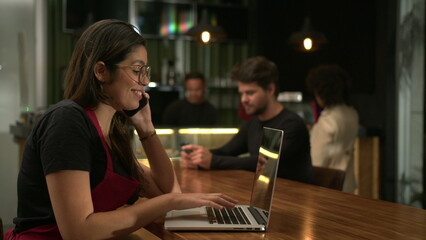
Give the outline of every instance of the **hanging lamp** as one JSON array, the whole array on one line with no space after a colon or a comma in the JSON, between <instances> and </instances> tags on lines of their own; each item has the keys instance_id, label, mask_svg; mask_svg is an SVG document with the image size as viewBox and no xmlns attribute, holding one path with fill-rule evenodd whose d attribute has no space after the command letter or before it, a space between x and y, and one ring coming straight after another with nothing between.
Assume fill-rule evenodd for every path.
<instances>
[{"instance_id":1,"label":"hanging lamp","mask_svg":"<svg viewBox=\"0 0 426 240\"><path fill-rule=\"evenodd\" d=\"M322 32L318 32L313 29L311 23L310 18L306 16L303 26L301 30L290 35L289 42L296 50L304 52L312 52L316 51L320 49L322 45L326 44L328 42L325 36Z\"/></svg>"},{"instance_id":2,"label":"hanging lamp","mask_svg":"<svg viewBox=\"0 0 426 240\"><path fill-rule=\"evenodd\" d=\"M197 25L189 29L186 33L186 35L188 35L201 42L205 44L222 39L226 37L226 35L222 27L213 25L209 23L208 18L208 13L206 9L204 9L202 13L201 20Z\"/></svg>"}]
</instances>

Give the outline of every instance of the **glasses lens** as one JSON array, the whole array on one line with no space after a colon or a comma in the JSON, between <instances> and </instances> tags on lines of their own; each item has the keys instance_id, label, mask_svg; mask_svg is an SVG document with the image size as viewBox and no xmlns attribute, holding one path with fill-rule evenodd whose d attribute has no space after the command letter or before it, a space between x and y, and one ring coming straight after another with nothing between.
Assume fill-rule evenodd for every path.
<instances>
[{"instance_id":1,"label":"glasses lens","mask_svg":"<svg viewBox=\"0 0 426 240\"><path fill-rule=\"evenodd\" d=\"M146 76L149 80L151 76L151 67L150 66L146 66Z\"/></svg>"},{"instance_id":2,"label":"glasses lens","mask_svg":"<svg viewBox=\"0 0 426 240\"><path fill-rule=\"evenodd\" d=\"M145 77L149 79L148 80L150 79L151 70L150 66L145 65L141 67L139 75L139 82L143 82L143 78Z\"/></svg>"}]
</instances>

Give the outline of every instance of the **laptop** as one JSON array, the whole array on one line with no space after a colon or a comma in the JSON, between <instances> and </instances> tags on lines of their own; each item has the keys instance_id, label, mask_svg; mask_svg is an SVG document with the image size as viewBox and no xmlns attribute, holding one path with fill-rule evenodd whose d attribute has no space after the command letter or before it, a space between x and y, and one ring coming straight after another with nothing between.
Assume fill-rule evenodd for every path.
<instances>
[{"instance_id":1,"label":"laptop","mask_svg":"<svg viewBox=\"0 0 426 240\"><path fill-rule=\"evenodd\" d=\"M283 139L284 131L271 128L263 127L261 145L260 143L258 161L253 183L250 205L238 205L233 209L225 209L219 210L209 207L201 207L182 210L175 210L169 211L166 215L164 227L168 230L179 231L266 231L269 223L273 196Z\"/></svg>"}]
</instances>

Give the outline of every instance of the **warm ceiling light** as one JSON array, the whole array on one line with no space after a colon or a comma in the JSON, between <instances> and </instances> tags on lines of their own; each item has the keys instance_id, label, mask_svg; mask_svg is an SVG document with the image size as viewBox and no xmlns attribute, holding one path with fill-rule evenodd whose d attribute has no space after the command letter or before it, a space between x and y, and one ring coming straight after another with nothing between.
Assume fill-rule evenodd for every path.
<instances>
[{"instance_id":1,"label":"warm ceiling light","mask_svg":"<svg viewBox=\"0 0 426 240\"><path fill-rule=\"evenodd\" d=\"M312 52L318 50L323 44L327 43L327 39L326 39L324 34L313 30L309 17L306 17L304 23L304 24L301 30L292 34L289 39L289 43L297 50L307 52Z\"/></svg>"},{"instance_id":2,"label":"warm ceiling light","mask_svg":"<svg viewBox=\"0 0 426 240\"><path fill-rule=\"evenodd\" d=\"M203 31L201 34L201 38L202 42L207 43L210 41L211 37L210 33L207 31Z\"/></svg>"},{"instance_id":3,"label":"warm ceiling light","mask_svg":"<svg viewBox=\"0 0 426 240\"><path fill-rule=\"evenodd\" d=\"M312 49L312 45L313 45L312 39L308 38L305 38L303 41L303 45L306 50L308 51Z\"/></svg>"},{"instance_id":4,"label":"warm ceiling light","mask_svg":"<svg viewBox=\"0 0 426 240\"><path fill-rule=\"evenodd\" d=\"M214 40L222 39L226 37L226 35L223 29L219 26L215 26L209 23L208 18L208 14L206 9L204 9L202 13L201 20L197 25L189 29L186 33L186 35L188 35L206 44L209 43Z\"/></svg>"}]
</instances>

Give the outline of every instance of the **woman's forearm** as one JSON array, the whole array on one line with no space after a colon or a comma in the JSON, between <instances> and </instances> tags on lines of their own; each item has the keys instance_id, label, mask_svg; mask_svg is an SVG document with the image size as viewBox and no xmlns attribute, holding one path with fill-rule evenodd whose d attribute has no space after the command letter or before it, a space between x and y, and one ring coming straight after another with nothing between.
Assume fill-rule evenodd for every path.
<instances>
[{"instance_id":1,"label":"woman's forearm","mask_svg":"<svg viewBox=\"0 0 426 240\"><path fill-rule=\"evenodd\" d=\"M143 146L150 165L151 174L153 179L158 187L162 192L162 193L181 192L173 167L169 158L162 145L161 141L157 135L153 135L141 141ZM163 176L175 176L173 177L165 177Z\"/></svg>"},{"instance_id":2,"label":"woman's forearm","mask_svg":"<svg viewBox=\"0 0 426 240\"><path fill-rule=\"evenodd\" d=\"M79 225L78 229L71 230L74 228L61 229L61 233L64 239L84 239L88 240L93 239L108 239L126 236L140 228L147 225L163 215L168 211L172 210L170 206L174 205L170 202L174 199L169 195L163 195L152 199L144 200L143 202L135 203L134 205L121 208L113 211L94 213L87 217L84 224Z\"/></svg>"}]
</instances>

